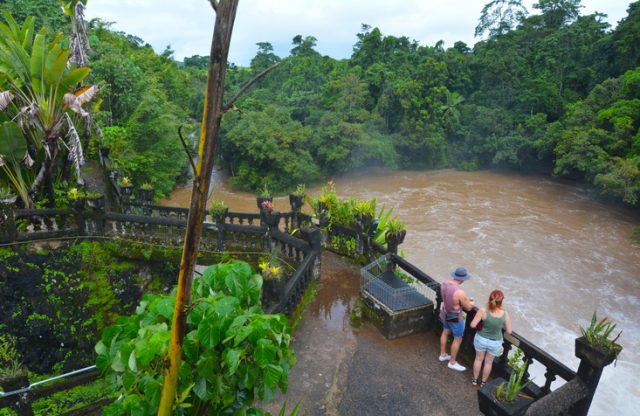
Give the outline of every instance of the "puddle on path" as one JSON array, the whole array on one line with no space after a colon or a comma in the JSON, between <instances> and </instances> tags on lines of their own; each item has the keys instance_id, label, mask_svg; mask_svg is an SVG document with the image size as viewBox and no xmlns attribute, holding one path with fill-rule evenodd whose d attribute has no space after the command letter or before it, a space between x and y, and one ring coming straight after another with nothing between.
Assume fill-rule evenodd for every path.
<instances>
[{"instance_id":1,"label":"puddle on path","mask_svg":"<svg viewBox=\"0 0 640 416\"><path fill-rule=\"evenodd\" d=\"M356 329L350 324L350 315L359 294L359 287L360 283L359 270L360 266L349 261L344 260L333 254L323 254L321 280L316 297L309 307L308 312L308 318L319 320L327 330L343 332L351 337L355 336Z\"/></svg>"}]
</instances>

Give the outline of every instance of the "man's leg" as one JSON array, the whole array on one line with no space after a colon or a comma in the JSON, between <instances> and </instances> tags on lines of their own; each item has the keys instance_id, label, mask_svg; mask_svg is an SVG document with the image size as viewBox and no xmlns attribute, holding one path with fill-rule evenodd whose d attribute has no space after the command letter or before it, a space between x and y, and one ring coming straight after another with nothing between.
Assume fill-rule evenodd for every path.
<instances>
[{"instance_id":1,"label":"man's leg","mask_svg":"<svg viewBox=\"0 0 640 416\"><path fill-rule=\"evenodd\" d=\"M454 337L451 347L451 353L450 364L455 364L456 362L457 353L458 353L463 338L461 337Z\"/></svg>"},{"instance_id":2,"label":"man's leg","mask_svg":"<svg viewBox=\"0 0 640 416\"><path fill-rule=\"evenodd\" d=\"M444 328L443 329L440 340L440 357L442 357L446 356L446 346L448 339L449 333L452 332L448 329Z\"/></svg>"}]
</instances>

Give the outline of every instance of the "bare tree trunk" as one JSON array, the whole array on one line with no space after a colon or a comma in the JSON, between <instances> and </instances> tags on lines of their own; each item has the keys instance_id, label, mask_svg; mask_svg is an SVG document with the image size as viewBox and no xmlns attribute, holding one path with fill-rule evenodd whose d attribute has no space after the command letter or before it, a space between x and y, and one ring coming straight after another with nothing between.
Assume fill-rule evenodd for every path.
<instances>
[{"instance_id":1,"label":"bare tree trunk","mask_svg":"<svg viewBox=\"0 0 640 416\"><path fill-rule=\"evenodd\" d=\"M224 83L226 72L228 54L235 16L239 0L212 1L212 5L216 11L216 17L210 53L210 58L202 127L200 133L199 156L193 183L192 194L179 275L169 351L169 366L166 370L160 405L158 411L158 416L170 416L177 391L178 375L182 357L182 351L187 315L186 309L190 304L194 270L205 212L209 186L213 167L215 146L223 113Z\"/></svg>"},{"instance_id":2,"label":"bare tree trunk","mask_svg":"<svg viewBox=\"0 0 640 416\"><path fill-rule=\"evenodd\" d=\"M55 177L55 163L58 151L57 138L52 139L45 139L44 147L45 145L48 150L48 155L45 155L44 166L44 194L47 201L47 207L54 207L55 205L54 183Z\"/></svg>"}]
</instances>

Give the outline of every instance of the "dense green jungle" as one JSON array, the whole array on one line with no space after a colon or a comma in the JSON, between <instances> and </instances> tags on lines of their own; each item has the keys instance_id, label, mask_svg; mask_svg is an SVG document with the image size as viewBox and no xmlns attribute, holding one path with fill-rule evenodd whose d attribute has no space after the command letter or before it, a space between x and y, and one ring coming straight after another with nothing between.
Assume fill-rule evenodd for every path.
<instances>
[{"instance_id":1,"label":"dense green jungle","mask_svg":"<svg viewBox=\"0 0 640 416\"><path fill-rule=\"evenodd\" d=\"M480 17L476 35L487 37L472 47L460 42L445 50L441 44L423 45L406 37L385 36L378 28L365 26L355 36L351 59L336 60L315 51L316 38L302 35L293 38L290 56L278 57L267 39L257 44L257 52L248 68L229 64L226 87L229 97L235 93L241 85L275 62L280 65L255 85L224 118L218 153L219 162L232 176L235 187L254 192L267 184L272 191L285 192L301 182L320 181L330 176L376 165L394 169L435 169L449 167L464 169L506 168L555 175L580 181L608 199L637 207L640 194L640 29L640 1L629 4L627 16L612 29L599 14L580 15L580 1L541 0L527 18L515 1L510 19L497 19L486 9ZM86 22L91 73L85 81L100 86L98 97L91 102L94 120L102 128L102 137L91 132L85 151L90 159L96 157L98 145L110 147L113 163L136 183L153 183L157 198L168 194L177 182L188 177L188 161L176 134L181 124L196 132L202 114L208 56L193 56L177 63L170 48L159 54L137 36L111 30L109 23L96 19ZM36 15L36 29L44 28L50 40L56 32L69 33L69 19L47 0L10 0L2 3L2 8L12 13L19 24L29 15ZM54 181L58 189L70 175L62 165ZM28 183L36 176L23 168L21 174Z\"/></svg>"}]
</instances>

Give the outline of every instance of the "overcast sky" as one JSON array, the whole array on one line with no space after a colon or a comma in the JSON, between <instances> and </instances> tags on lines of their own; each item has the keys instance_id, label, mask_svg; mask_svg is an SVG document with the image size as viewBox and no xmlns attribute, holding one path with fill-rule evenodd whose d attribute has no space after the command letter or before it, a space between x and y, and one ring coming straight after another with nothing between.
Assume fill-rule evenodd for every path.
<instances>
[{"instance_id":1,"label":"overcast sky","mask_svg":"<svg viewBox=\"0 0 640 416\"><path fill-rule=\"evenodd\" d=\"M241 0L236 18L229 60L241 66L247 66L257 50L256 43L266 41L272 44L278 57L286 57L292 47L291 40L295 35L312 36L318 38L316 50L337 59L350 57L362 23L379 28L384 35L405 36L432 47L438 40L443 40L448 48L460 39L472 47L476 40L473 36L482 7L488 0ZM215 16L208 0L137 0L133 1L103 0L89 0L86 12L87 19L97 17L114 24L112 28L140 37L158 52L162 52L168 44L175 51L174 56L179 60L191 55L208 55ZM597 11L608 15L607 21L614 27L625 16L630 0L583 0L583 16ZM536 0L523 0L530 13L535 11L531 6Z\"/></svg>"}]
</instances>

